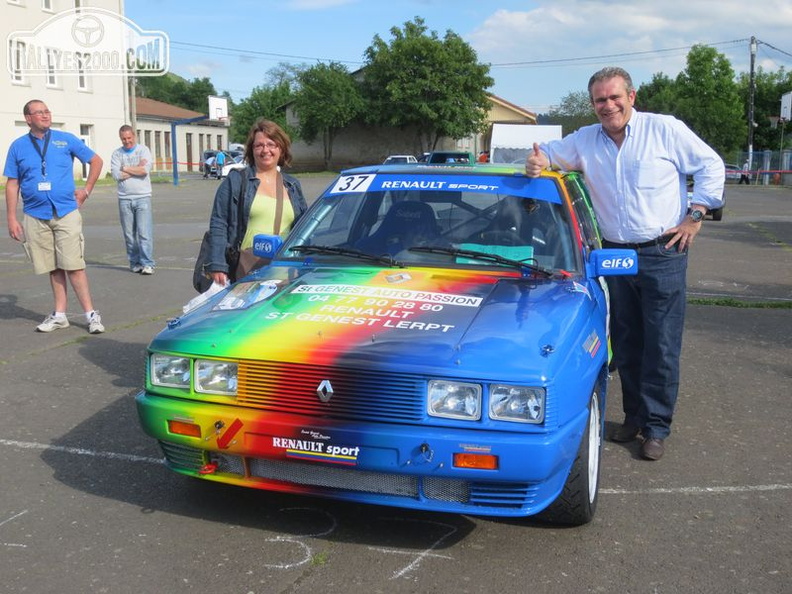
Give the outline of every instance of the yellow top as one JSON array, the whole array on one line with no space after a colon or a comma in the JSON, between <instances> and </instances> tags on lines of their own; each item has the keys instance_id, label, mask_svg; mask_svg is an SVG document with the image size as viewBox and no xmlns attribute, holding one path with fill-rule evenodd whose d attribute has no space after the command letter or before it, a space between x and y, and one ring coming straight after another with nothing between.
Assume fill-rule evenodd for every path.
<instances>
[{"instance_id":1,"label":"yellow top","mask_svg":"<svg viewBox=\"0 0 792 594\"><path fill-rule=\"evenodd\" d=\"M273 234L277 202L275 198L259 191L255 196L251 206L246 233L241 245L241 250L253 248L253 237L258 234ZM283 206L279 236L286 236L294 220L294 210L284 188Z\"/></svg>"}]
</instances>

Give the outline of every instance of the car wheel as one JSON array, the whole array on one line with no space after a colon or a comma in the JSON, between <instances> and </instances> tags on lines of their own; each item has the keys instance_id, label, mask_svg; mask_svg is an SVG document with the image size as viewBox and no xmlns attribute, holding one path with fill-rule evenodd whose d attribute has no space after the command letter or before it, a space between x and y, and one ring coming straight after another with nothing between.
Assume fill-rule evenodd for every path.
<instances>
[{"instance_id":1,"label":"car wheel","mask_svg":"<svg viewBox=\"0 0 792 594\"><path fill-rule=\"evenodd\" d=\"M723 216L723 208L720 208L709 211L712 217L712 220L717 221L721 221Z\"/></svg>"},{"instance_id":2,"label":"car wheel","mask_svg":"<svg viewBox=\"0 0 792 594\"><path fill-rule=\"evenodd\" d=\"M599 474L602 445L602 421L599 397L595 389L589 404L589 416L587 426L582 437L576 458L560 495L540 516L543 520L559 525L577 526L590 522L594 516L598 498Z\"/></svg>"}]
</instances>

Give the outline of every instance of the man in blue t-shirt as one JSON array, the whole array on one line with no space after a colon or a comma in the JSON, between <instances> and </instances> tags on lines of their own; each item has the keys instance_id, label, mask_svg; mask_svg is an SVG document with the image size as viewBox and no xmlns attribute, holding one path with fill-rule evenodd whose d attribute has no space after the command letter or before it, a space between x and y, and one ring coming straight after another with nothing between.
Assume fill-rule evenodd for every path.
<instances>
[{"instance_id":1,"label":"man in blue t-shirt","mask_svg":"<svg viewBox=\"0 0 792 594\"><path fill-rule=\"evenodd\" d=\"M222 179L222 171L226 161L226 155L222 150L218 150L218 151L215 157L216 175L217 179Z\"/></svg>"},{"instance_id":2,"label":"man in blue t-shirt","mask_svg":"<svg viewBox=\"0 0 792 594\"><path fill-rule=\"evenodd\" d=\"M67 311L67 278L85 312L89 332L93 334L104 332L100 315L94 308L91 299L83 251L82 219L79 209L88 198L101 172L103 160L73 134L51 129L51 113L44 102L32 99L23 108L24 117L30 129L29 133L15 140L9 148L4 170L6 178L6 198L9 235L22 243L32 262L36 274L49 273L55 308L36 329L40 332L48 332L69 326ZM72 162L75 157L90 167L84 188L76 189ZM23 202L23 222L18 222L17 209L20 194Z\"/></svg>"}]
</instances>

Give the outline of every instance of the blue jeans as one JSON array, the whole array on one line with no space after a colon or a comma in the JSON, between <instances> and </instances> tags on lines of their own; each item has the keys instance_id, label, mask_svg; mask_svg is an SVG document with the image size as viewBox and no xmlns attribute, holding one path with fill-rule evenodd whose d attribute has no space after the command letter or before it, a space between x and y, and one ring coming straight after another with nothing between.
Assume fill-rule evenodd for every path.
<instances>
[{"instance_id":1,"label":"blue jeans","mask_svg":"<svg viewBox=\"0 0 792 594\"><path fill-rule=\"evenodd\" d=\"M154 266L153 251L153 222L151 196L130 199L126 198L119 199L119 208L120 220L130 267L138 266Z\"/></svg>"},{"instance_id":2,"label":"blue jeans","mask_svg":"<svg viewBox=\"0 0 792 594\"><path fill-rule=\"evenodd\" d=\"M607 278L611 304L611 336L615 362L621 381L625 423L640 428L644 437L664 439L670 434L670 428L678 394L680 369L680 358L685 314L687 253L678 253L676 245L666 250L662 244L638 248L638 273L634 276L616 276Z\"/></svg>"}]
</instances>

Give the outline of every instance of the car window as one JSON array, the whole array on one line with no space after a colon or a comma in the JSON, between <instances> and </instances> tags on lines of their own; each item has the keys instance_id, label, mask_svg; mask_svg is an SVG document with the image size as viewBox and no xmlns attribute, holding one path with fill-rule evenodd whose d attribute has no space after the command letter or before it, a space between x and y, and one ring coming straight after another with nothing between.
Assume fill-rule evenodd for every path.
<instances>
[{"instance_id":1,"label":"car window","mask_svg":"<svg viewBox=\"0 0 792 594\"><path fill-rule=\"evenodd\" d=\"M458 191L440 191L416 189L351 193L321 198L310 215L305 217L287 240L283 253L287 256L303 257L299 251L289 252L290 246L303 244L354 249L376 256L387 254L407 263L446 266L464 263L459 259L448 253L429 254L409 251L414 247L458 248L493 253L522 255L547 268L573 271L579 269L569 219L563 204L513 195ZM465 265L494 266L498 264L465 260Z\"/></svg>"}]
</instances>

